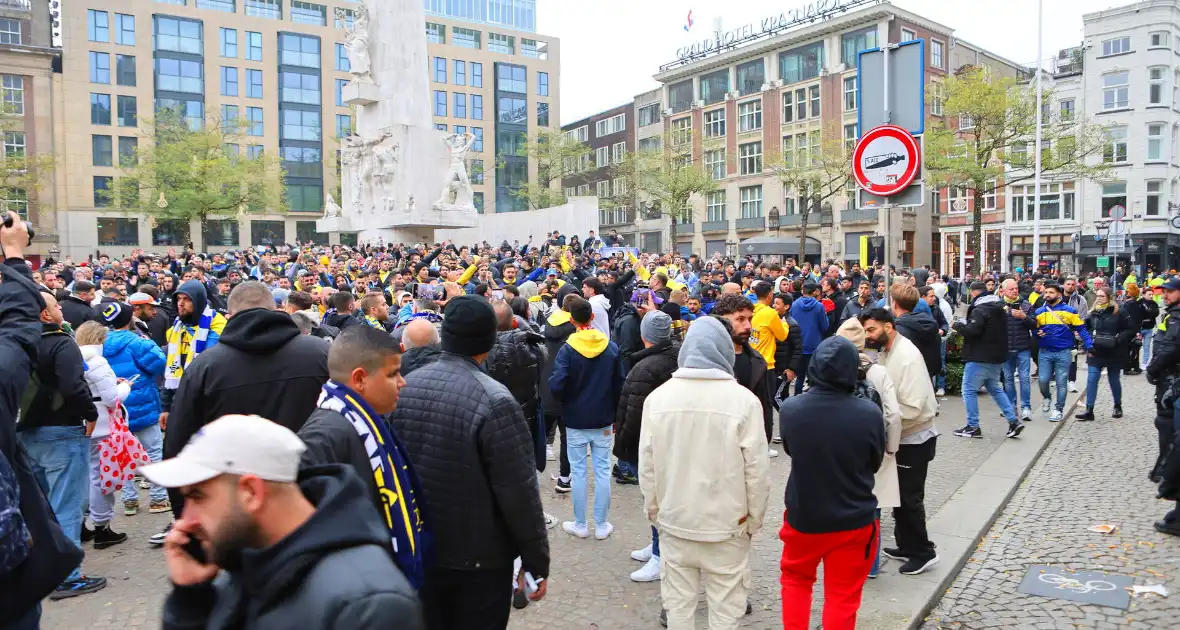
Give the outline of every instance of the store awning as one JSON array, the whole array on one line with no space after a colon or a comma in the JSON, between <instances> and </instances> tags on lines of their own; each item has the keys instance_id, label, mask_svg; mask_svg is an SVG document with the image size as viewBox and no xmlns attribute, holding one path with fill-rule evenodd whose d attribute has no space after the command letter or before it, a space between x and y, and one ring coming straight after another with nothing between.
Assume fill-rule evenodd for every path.
<instances>
[{"instance_id":1,"label":"store awning","mask_svg":"<svg viewBox=\"0 0 1180 630\"><path fill-rule=\"evenodd\" d=\"M800 242L799 237L786 237L760 236L741 241L738 249L739 255L764 255L799 256ZM822 252L821 243L816 238L807 237L807 251L814 255L818 255Z\"/></svg>"}]
</instances>

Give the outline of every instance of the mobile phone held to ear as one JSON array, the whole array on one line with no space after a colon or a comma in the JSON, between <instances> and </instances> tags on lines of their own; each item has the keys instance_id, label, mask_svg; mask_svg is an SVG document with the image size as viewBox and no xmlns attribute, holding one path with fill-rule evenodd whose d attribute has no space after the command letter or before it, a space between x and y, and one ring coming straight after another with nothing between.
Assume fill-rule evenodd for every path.
<instances>
[{"instance_id":1,"label":"mobile phone held to ear","mask_svg":"<svg viewBox=\"0 0 1180 630\"><path fill-rule=\"evenodd\" d=\"M201 564L208 564L208 560L200 541L194 536L190 535L189 541L184 545L182 546L182 550L193 558L197 562Z\"/></svg>"}]
</instances>

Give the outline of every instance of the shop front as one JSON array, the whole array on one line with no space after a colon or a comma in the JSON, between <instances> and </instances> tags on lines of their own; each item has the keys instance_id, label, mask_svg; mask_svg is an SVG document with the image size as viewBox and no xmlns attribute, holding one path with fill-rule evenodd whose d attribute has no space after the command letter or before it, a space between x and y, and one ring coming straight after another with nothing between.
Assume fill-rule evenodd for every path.
<instances>
[{"instance_id":1,"label":"shop front","mask_svg":"<svg viewBox=\"0 0 1180 630\"><path fill-rule=\"evenodd\" d=\"M1039 236L1040 245L1039 258L1041 268L1057 273L1075 274L1077 267L1073 234L1043 234ZM1020 273L1032 271L1034 237L1030 235L1012 235L1010 239L1008 255L1010 270Z\"/></svg>"},{"instance_id":2,"label":"shop front","mask_svg":"<svg viewBox=\"0 0 1180 630\"><path fill-rule=\"evenodd\" d=\"M1078 257L1081 265L1080 274L1101 271L1109 273L1120 265L1128 268L1132 267L1141 272L1148 268L1158 271L1180 268L1180 234L1146 234L1141 236L1133 236L1127 240L1127 248L1120 252L1110 252L1106 240L1099 240L1093 235L1087 235L1082 238L1078 250Z\"/></svg>"}]
</instances>

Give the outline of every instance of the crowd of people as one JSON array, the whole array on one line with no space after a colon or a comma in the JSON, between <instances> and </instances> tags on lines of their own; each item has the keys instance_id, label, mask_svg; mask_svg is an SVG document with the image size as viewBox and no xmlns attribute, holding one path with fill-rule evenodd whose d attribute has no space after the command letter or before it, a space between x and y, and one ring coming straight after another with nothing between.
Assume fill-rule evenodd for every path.
<instances>
[{"instance_id":1,"label":"crowd of people","mask_svg":"<svg viewBox=\"0 0 1180 630\"><path fill-rule=\"evenodd\" d=\"M925 486L939 436L934 421L947 388L947 348L961 356L966 423L954 436L982 437L978 393L984 389L1002 411L1006 437L1017 438L1034 416L1030 385L1034 365L1045 419L1060 422L1082 353L1088 373L1082 422L1094 420L1100 376L1106 370L1116 419L1122 415L1121 376L1143 372L1156 387L1160 454L1151 474L1163 499L1180 500L1180 308L1180 278L1066 277L1051 273L943 277L926 266L907 270L830 261L822 265L642 252L621 246L616 234L567 239L557 231L539 243L338 246L301 244L207 254L191 250L48 261L34 272L22 259L28 234L19 221L0 231L5 254L0 295L0 627L37 628L41 602L102 590L106 579L82 572L84 542L102 550L128 540L111 526L118 498L124 514L172 513L172 522L149 542L162 547L173 589L164 606L164 627L505 628L512 610L546 597L551 570L549 529L580 539L611 537L611 486L639 486L651 543L633 552L635 582L660 582L664 626L691 629L701 588L707 596L710 628L735 627L750 610L750 546L771 508L783 509L781 591L784 628L807 629L818 564L824 562L824 628L854 628L863 584L894 558L902 575L921 575L940 561L926 528ZM782 504L769 496L772 457L792 458ZM543 512L541 487L572 496L569 520ZM892 509L895 545L883 546L879 518ZM1174 508L1155 528L1180 536L1180 510Z\"/></svg>"}]
</instances>

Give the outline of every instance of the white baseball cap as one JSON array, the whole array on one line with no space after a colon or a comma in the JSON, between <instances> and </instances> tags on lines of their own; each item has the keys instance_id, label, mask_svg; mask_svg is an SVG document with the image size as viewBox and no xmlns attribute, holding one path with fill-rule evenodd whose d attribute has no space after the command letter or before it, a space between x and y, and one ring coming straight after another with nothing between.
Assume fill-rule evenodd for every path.
<instances>
[{"instance_id":1,"label":"white baseball cap","mask_svg":"<svg viewBox=\"0 0 1180 630\"><path fill-rule=\"evenodd\" d=\"M176 488L201 483L223 474L252 475L269 481L290 483L296 481L301 457L306 448L302 440L289 429L259 416L226 415L201 428L176 457L143 467L142 473L151 482L167 488Z\"/></svg>"}]
</instances>

